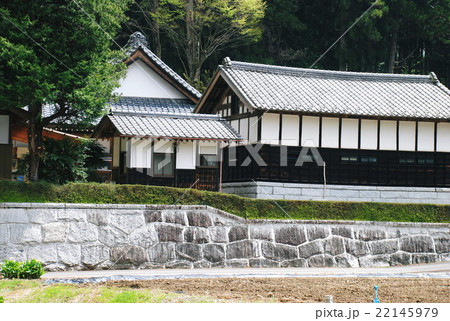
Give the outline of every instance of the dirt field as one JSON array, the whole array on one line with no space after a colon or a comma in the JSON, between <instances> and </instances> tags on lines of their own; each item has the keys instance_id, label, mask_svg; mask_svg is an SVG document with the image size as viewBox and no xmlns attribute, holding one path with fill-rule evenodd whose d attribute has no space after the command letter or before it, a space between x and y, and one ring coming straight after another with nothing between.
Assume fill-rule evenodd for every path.
<instances>
[{"instance_id":1,"label":"dirt field","mask_svg":"<svg viewBox=\"0 0 450 321\"><path fill-rule=\"evenodd\" d=\"M189 295L204 295L219 300L241 302L322 302L325 295L333 295L335 303L361 303L372 302L374 295L373 286L379 286L379 297L382 303L446 303L450 302L450 279L410 279L376 278L250 278L246 279L238 278L224 278L222 279L191 279L171 280L125 281L107 282L107 286L137 289L147 288L160 290L164 292L174 292Z\"/></svg>"}]
</instances>

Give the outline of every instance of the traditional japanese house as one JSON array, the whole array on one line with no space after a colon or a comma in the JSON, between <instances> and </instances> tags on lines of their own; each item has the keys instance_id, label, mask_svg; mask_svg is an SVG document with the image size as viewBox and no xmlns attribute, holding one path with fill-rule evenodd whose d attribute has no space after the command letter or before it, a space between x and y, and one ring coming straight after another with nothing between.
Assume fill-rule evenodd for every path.
<instances>
[{"instance_id":1,"label":"traditional japanese house","mask_svg":"<svg viewBox=\"0 0 450 321\"><path fill-rule=\"evenodd\" d=\"M426 75L409 75L362 73L303 69L238 62L225 58L193 112L219 115L226 119L246 141L240 144L224 147L224 160L223 175L223 191L257 198L322 199L450 203L450 92L433 73Z\"/></svg>"},{"instance_id":2,"label":"traditional japanese house","mask_svg":"<svg viewBox=\"0 0 450 321\"><path fill-rule=\"evenodd\" d=\"M112 181L119 183L163 185L181 187L192 187L201 189L218 190L220 185L221 157L221 144L240 141L240 137L224 119L215 114L193 114L192 112L201 95L197 90L190 85L152 52L148 49L146 40L141 33L133 33L127 46L129 54L127 74L117 91L121 98L110 105L110 113L101 120L92 137L108 142L112 157Z\"/></svg>"}]
</instances>

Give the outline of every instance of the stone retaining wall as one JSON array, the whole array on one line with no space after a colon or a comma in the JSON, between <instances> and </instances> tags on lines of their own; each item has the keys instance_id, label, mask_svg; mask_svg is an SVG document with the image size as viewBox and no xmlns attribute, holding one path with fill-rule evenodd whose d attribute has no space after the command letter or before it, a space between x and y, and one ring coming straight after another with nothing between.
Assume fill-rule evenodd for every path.
<instances>
[{"instance_id":1,"label":"stone retaining wall","mask_svg":"<svg viewBox=\"0 0 450 321\"><path fill-rule=\"evenodd\" d=\"M226 267L321 267L325 266L356 267L386 266L450 260L450 224L400 223L333 221L248 220L205 206L108 205L74 204L29 204L5 203L0 205L0 261L10 258L15 260L38 259L44 262L47 270L128 268L193 268Z\"/></svg>"},{"instance_id":2,"label":"stone retaining wall","mask_svg":"<svg viewBox=\"0 0 450 321\"><path fill-rule=\"evenodd\" d=\"M323 185L317 184L283 183L260 181L256 182L225 183L221 186L224 193L236 194L245 197L264 199L308 200L347 201L370 202L409 203L450 204L450 188L414 187L363 186L357 185L327 185L325 189Z\"/></svg>"}]
</instances>

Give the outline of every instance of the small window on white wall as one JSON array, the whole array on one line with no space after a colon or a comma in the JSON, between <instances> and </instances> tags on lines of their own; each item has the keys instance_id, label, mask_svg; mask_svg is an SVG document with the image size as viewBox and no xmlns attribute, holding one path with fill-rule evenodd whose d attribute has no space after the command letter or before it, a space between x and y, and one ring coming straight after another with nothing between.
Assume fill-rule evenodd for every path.
<instances>
[{"instance_id":1,"label":"small window on white wall","mask_svg":"<svg viewBox=\"0 0 450 321\"><path fill-rule=\"evenodd\" d=\"M378 145L378 121L376 120L367 120L363 119L362 121L361 119L361 141L360 145L361 149L372 150L376 150Z\"/></svg>"},{"instance_id":2,"label":"small window on white wall","mask_svg":"<svg viewBox=\"0 0 450 321\"><path fill-rule=\"evenodd\" d=\"M302 119L302 137L301 135L302 146L317 147L318 147L319 143L319 121L320 121L319 117L305 116L303 116Z\"/></svg>"},{"instance_id":3,"label":"small window on white wall","mask_svg":"<svg viewBox=\"0 0 450 321\"><path fill-rule=\"evenodd\" d=\"M358 139L359 123L358 119L342 119L341 143L341 148L345 148L354 149L358 148Z\"/></svg>"},{"instance_id":4,"label":"small window on white wall","mask_svg":"<svg viewBox=\"0 0 450 321\"><path fill-rule=\"evenodd\" d=\"M397 148L397 121L381 120L380 123L380 150L396 150Z\"/></svg>"},{"instance_id":5,"label":"small window on white wall","mask_svg":"<svg viewBox=\"0 0 450 321\"><path fill-rule=\"evenodd\" d=\"M9 144L9 116L7 115L0 115L0 144Z\"/></svg>"},{"instance_id":6,"label":"small window on white wall","mask_svg":"<svg viewBox=\"0 0 450 321\"><path fill-rule=\"evenodd\" d=\"M418 125L418 151L434 151L434 123L432 122L419 122Z\"/></svg>"},{"instance_id":7,"label":"small window on white wall","mask_svg":"<svg viewBox=\"0 0 450 321\"><path fill-rule=\"evenodd\" d=\"M339 146L339 118L335 118L323 117L322 120L322 147L331 148L338 148Z\"/></svg>"}]
</instances>

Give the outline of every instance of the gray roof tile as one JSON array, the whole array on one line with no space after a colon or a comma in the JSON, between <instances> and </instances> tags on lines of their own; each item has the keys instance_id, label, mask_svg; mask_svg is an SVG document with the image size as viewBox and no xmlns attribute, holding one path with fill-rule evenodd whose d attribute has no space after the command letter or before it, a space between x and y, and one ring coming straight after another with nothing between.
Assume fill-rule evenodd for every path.
<instances>
[{"instance_id":1,"label":"gray roof tile","mask_svg":"<svg viewBox=\"0 0 450 321\"><path fill-rule=\"evenodd\" d=\"M120 113L145 114L191 114L195 105L191 100L187 99L152 98L142 97L132 97L126 96L121 98L116 102L110 103L110 110L113 114Z\"/></svg>"},{"instance_id":2,"label":"gray roof tile","mask_svg":"<svg viewBox=\"0 0 450 321\"><path fill-rule=\"evenodd\" d=\"M328 71L274 66L230 61L226 59L224 65L219 67L226 81L231 82L251 107L264 110L272 110L368 116L444 119L450 119L450 91L438 81L434 74L426 75L407 75L364 73Z\"/></svg>"}]
</instances>

